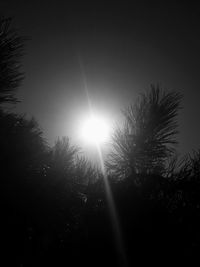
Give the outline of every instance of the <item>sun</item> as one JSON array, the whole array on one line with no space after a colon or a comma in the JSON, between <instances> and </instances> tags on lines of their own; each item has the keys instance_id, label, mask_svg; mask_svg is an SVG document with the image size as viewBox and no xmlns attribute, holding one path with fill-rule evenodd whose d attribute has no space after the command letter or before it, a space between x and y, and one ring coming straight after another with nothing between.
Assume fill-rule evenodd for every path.
<instances>
[{"instance_id":1,"label":"sun","mask_svg":"<svg viewBox=\"0 0 200 267\"><path fill-rule=\"evenodd\" d=\"M90 116L82 123L81 136L82 138L85 143L94 145L97 144L102 144L109 140L110 133L110 129L108 120L100 116L92 115L94 116Z\"/></svg>"}]
</instances>

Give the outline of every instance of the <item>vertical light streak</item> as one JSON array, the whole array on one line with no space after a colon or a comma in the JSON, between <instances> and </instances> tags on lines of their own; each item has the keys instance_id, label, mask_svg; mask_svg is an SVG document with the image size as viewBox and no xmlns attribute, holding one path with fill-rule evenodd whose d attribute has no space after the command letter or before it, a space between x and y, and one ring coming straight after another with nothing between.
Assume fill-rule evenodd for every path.
<instances>
[{"instance_id":1,"label":"vertical light streak","mask_svg":"<svg viewBox=\"0 0 200 267\"><path fill-rule=\"evenodd\" d=\"M103 156L103 154L100 146L97 142L96 145L99 157L100 163L101 168L103 175L104 184L106 192L106 196L110 213L111 220L113 227L115 238L116 243L117 251L119 255L119 259L121 262L120 266L128 266L127 264L127 260L126 255L124 250L124 246L123 241L121 234L119 219L118 218L116 209L112 194L108 180L107 174L105 168Z\"/></svg>"},{"instance_id":2,"label":"vertical light streak","mask_svg":"<svg viewBox=\"0 0 200 267\"><path fill-rule=\"evenodd\" d=\"M89 109L91 116L93 116L92 107L91 101L89 96L89 92L87 84L87 81L85 73L82 62L80 56L78 58L81 74L81 75L83 83L84 90L86 94L88 104L89 108Z\"/></svg>"},{"instance_id":3,"label":"vertical light streak","mask_svg":"<svg viewBox=\"0 0 200 267\"><path fill-rule=\"evenodd\" d=\"M128 266L122 238L121 233L119 220L117 214L115 205L110 187L108 180L107 174L105 168L104 162L103 155L100 145L97 141L96 146L99 158L101 168L103 176L104 183L106 194L107 201L110 213L111 222L113 227L116 244L117 251L119 255L119 259L121 262L120 266ZM79 58L79 64L85 92L86 94L87 99L90 113L91 118L92 117L94 116L91 102L88 89L86 77L81 59Z\"/></svg>"}]
</instances>

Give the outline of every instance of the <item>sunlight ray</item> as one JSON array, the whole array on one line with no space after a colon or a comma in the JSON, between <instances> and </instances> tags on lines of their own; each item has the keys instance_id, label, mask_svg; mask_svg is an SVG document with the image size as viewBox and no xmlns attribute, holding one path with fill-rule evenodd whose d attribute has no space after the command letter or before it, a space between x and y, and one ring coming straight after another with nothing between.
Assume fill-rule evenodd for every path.
<instances>
[{"instance_id":1,"label":"sunlight ray","mask_svg":"<svg viewBox=\"0 0 200 267\"><path fill-rule=\"evenodd\" d=\"M105 167L103 155L100 143L98 140L95 140L95 144L97 151L99 159L101 170L103 175L103 179L105 188L107 201L110 212L111 223L112 223L115 239L116 244L116 248L118 252L120 263L121 261L121 266L127 266L127 260L123 242L119 219L117 213L114 201L110 187ZM93 119L94 115L88 89L87 85L87 81L82 62L79 56L79 63L82 77L83 81L84 88L86 95L88 103L90 114L90 115Z\"/></svg>"},{"instance_id":2,"label":"sunlight ray","mask_svg":"<svg viewBox=\"0 0 200 267\"><path fill-rule=\"evenodd\" d=\"M100 146L97 142L96 145L99 157L100 163L101 168L103 176L104 184L105 187L107 200L110 212L111 219L115 236L115 240L117 245L117 249L120 257L121 265L122 266L127 266L127 261L125 252L124 247L122 235L120 227L119 219L117 213L115 205L112 194L108 180L107 174L105 168L103 156L103 154Z\"/></svg>"}]
</instances>

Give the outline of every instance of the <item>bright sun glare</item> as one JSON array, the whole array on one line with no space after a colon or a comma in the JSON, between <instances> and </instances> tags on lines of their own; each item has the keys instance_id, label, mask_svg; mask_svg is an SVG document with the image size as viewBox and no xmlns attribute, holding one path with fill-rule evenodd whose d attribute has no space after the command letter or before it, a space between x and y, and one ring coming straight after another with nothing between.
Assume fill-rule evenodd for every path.
<instances>
[{"instance_id":1,"label":"bright sun glare","mask_svg":"<svg viewBox=\"0 0 200 267\"><path fill-rule=\"evenodd\" d=\"M110 129L108 121L104 118L99 116L91 116L83 122L81 132L81 136L84 142L85 142L88 144L101 144L107 141L108 141L110 133Z\"/></svg>"}]
</instances>

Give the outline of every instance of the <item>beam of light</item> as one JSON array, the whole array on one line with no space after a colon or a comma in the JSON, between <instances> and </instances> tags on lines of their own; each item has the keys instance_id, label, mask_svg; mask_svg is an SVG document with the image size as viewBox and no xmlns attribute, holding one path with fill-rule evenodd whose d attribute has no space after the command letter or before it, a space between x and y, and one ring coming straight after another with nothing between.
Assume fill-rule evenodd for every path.
<instances>
[{"instance_id":1,"label":"beam of light","mask_svg":"<svg viewBox=\"0 0 200 267\"><path fill-rule=\"evenodd\" d=\"M121 266L128 266L122 238L119 220L116 209L112 194L108 180L107 174L105 168L102 150L101 149L100 142L97 141L99 140L95 140L95 143L99 157L100 165L102 171L104 183L106 194L108 205L110 212L111 221L112 223L115 237L116 245L117 250L120 258L119 259L121 262ZM83 80L84 85L84 89L86 93L89 108L91 117L93 118L94 116L91 102L87 85L86 77L85 75L83 66L79 56L79 63Z\"/></svg>"},{"instance_id":2,"label":"beam of light","mask_svg":"<svg viewBox=\"0 0 200 267\"><path fill-rule=\"evenodd\" d=\"M92 114L92 108L91 101L89 95L89 91L88 89L86 77L82 62L81 58L80 57L79 55L78 57L79 65L80 67L81 75L83 83L83 85L86 95L89 108L90 113Z\"/></svg>"},{"instance_id":3,"label":"beam of light","mask_svg":"<svg viewBox=\"0 0 200 267\"><path fill-rule=\"evenodd\" d=\"M107 174L105 168L103 156L101 148L98 142L96 145L99 157L101 168L103 176L106 193L106 194L108 205L110 212L111 219L114 231L117 247L118 252L120 257L121 265L122 266L128 266L127 264L127 260L126 255L124 249L123 238L122 240L120 225L119 220L116 209L112 194L108 180Z\"/></svg>"}]
</instances>

